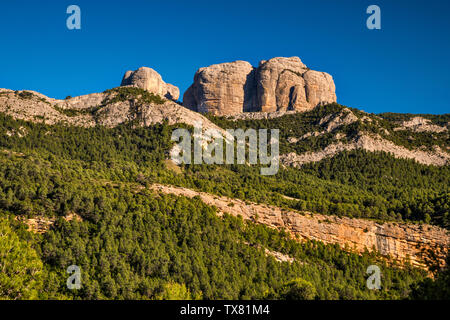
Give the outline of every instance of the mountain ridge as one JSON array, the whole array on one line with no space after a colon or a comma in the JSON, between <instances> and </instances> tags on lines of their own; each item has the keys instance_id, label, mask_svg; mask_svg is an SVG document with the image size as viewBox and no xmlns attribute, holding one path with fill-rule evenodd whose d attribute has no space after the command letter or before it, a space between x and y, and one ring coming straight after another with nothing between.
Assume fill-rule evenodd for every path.
<instances>
[{"instance_id":1,"label":"mountain ridge","mask_svg":"<svg viewBox=\"0 0 450 320\"><path fill-rule=\"evenodd\" d=\"M52 124L57 123L65 123L69 125L86 126L101 125L111 127L130 122L145 126L166 121L170 124L182 123L193 126L201 121L204 130L213 129L223 132L239 123L244 129L249 123L271 119L278 119L316 111L318 107L310 111L303 112L293 111L276 111L272 113L242 113L238 115L229 115L225 118L206 117L196 112L189 110L176 102L135 86L126 86L107 90L102 93L95 93L63 100L53 99L32 91L14 91L0 88L0 111L22 120ZM450 122L435 124L429 119L411 115L411 120L396 121L386 126L386 121L378 116L365 113L356 109L350 109L336 105L338 107L331 107L322 116L311 121L315 130L308 131L299 136L282 137L290 144L295 145L305 141L325 139L329 141L318 150L310 152L284 152L281 157L283 165L298 166L306 162L318 161L326 157L331 157L345 150L363 149L369 151L382 151L394 154L396 157L413 159L421 163L441 166L450 163L450 148L448 144ZM408 147L408 143L412 141L412 134L427 138L426 144ZM405 143L399 145L391 136L408 135ZM433 140L442 141L437 145Z\"/></svg>"},{"instance_id":2,"label":"mountain ridge","mask_svg":"<svg viewBox=\"0 0 450 320\"><path fill-rule=\"evenodd\" d=\"M172 281L184 286L198 298L283 298L283 285L299 277L311 282L318 292L316 297L326 299L377 298L407 298L411 284L425 278L427 274L416 261L432 261L436 254L442 261L443 251L435 245L446 241L445 229L450 226L448 214L448 166L426 166L410 160L396 159L387 154L360 150L345 151L332 158L306 164L298 169L282 167L275 177L263 177L256 166L168 166L167 155L171 147L170 134L173 128L187 127L175 118L172 126L166 121L149 124L136 117L116 125L75 126L57 122L50 124L38 119L31 121L19 120L0 112L0 166L0 228L21 237L22 241L36 248L36 254L47 272L42 272L50 285L38 291L44 295L65 294L75 298L124 298L129 299L158 297ZM328 105L303 113L295 113L266 120L234 120L207 118L218 128L249 127L256 128L280 127L280 149L284 152L291 150L319 149L333 141L327 139L339 134L352 135L353 130L368 130L376 128L388 130L391 139L407 146L445 144L445 132L406 132L416 137L414 141L403 140L405 131L393 131L397 123L385 123L382 118L350 109L356 117L376 118L378 122L361 121L345 115L344 106ZM164 100L136 88L125 87L105 94L107 104L141 105L151 108ZM72 264L78 265L90 276L82 285L87 289L75 293L66 291L65 269ZM375 292L367 289L365 283L367 266L376 264L383 272L383 290ZM22 220L32 223L54 221L47 233L35 235L27 232ZM355 253L351 244L359 244L367 239L367 247L374 243L382 253L392 252L394 257L385 258L377 251ZM178 193L179 187L190 189L193 198L150 190L154 185L164 185ZM20 92L7 92L11 99L19 100L23 106L39 98ZM405 256L408 252L414 255L415 267L395 262L395 254ZM245 221L227 214L218 218L215 203L225 212L250 213ZM282 226L289 227L290 222L302 241L293 240ZM289 142L289 138L302 137L309 132L319 132L295 143ZM414 243L425 249L424 260L419 259ZM429 230L439 230L437 242L430 238ZM208 205L198 199L208 192ZM279 229L268 228L276 223L280 225ZM315 212L303 216L296 212ZM62 113L68 118L80 116ZM431 140L416 140L427 136Z\"/></svg>"},{"instance_id":3,"label":"mountain ridge","mask_svg":"<svg viewBox=\"0 0 450 320\"><path fill-rule=\"evenodd\" d=\"M282 109L271 112L243 112L218 116L210 113L202 115L183 106L177 100L177 92L172 85L166 84L157 72L147 67L125 73L122 86L105 91L77 97L69 97L64 100L53 99L32 91L16 91L0 88L0 111L16 119L49 125L61 125L88 127L102 126L108 128L112 128L127 124L139 127L145 127L166 123L170 126L182 124L190 126L202 122L204 129L215 129L223 132L227 129L252 128L280 129L281 163L284 167L300 168L307 163L321 162L325 159L335 157L339 154L361 149L370 153L383 152L398 158L410 159L422 164L445 167L450 163L450 156L448 143L450 123L447 115L438 116L428 115L371 114L352 108L348 108L334 103L316 106L308 110L294 110ZM6 136L22 138L27 135L27 130L20 127L6 131ZM296 198L289 198L295 202ZM177 170L182 173L182 168Z\"/></svg>"}]
</instances>

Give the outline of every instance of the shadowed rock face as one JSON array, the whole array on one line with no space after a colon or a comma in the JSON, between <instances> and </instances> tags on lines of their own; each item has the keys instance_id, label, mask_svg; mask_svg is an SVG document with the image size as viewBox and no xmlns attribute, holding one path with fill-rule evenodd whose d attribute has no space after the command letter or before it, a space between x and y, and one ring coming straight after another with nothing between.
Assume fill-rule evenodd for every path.
<instances>
[{"instance_id":1,"label":"shadowed rock face","mask_svg":"<svg viewBox=\"0 0 450 320\"><path fill-rule=\"evenodd\" d=\"M163 82L161 75L154 70L146 67L142 67L135 71L127 71L124 76L122 81L121 86L131 86L138 87L166 98L172 100L177 100L179 97L179 90L176 86Z\"/></svg>"},{"instance_id":2,"label":"shadowed rock face","mask_svg":"<svg viewBox=\"0 0 450 320\"><path fill-rule=\"evenodd\" d=\"M240 61L215 65L199 69L194 78L194 84L184 93L183 103L185 107L198 112L207 112L217 115L233 115L245 112L251 112L255 111L270 112L291 110L302 111L308 111L321 104L336 102L335 87L332 77L327 73L310 70L304 65L298 57L289 58L274 58L267 61L261 61L258 68L252 67L248 62Z\"/></svg>"},{"instance_id":3,"label":"shadowed rock face","mask_svg":"<svg viewBox=\"0 0 450 320\"><path fill-rule=\"evenodd\" d=\"M194 78L194 83L187 91L184 96L184 105L193 110L205 113L209 112L217 115L228 114L235 114L243 112L243 110L253 110L254 106L253 96L254 88L250 86L254 85L254 69L248 62L242 61L235 61L237 62L219 64L213 65L206 68L202 68L197 71Z\"/></svg>"}]
</instances>

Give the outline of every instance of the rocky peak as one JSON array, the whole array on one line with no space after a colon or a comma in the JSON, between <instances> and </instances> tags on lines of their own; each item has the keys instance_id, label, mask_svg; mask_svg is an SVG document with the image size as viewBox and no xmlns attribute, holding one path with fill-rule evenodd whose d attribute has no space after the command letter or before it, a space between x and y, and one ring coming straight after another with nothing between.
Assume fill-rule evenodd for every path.
<instances>
[{"instance_id":1,"label":"rocky peak","mask_svg":"<svg viewBox=\"0 0 450 320\"><path fill-rule=\"evenodd\" d=\"M255 85L254 68L250 63L243 61L234 61L236 62L217 64L198 69L194 77L194 83L186 92L183 99L184 106L192 110L204 113L208 112L219 115L232 114L237 114L246 111L250 111L254 109L254 97Z\"/></svg>"},{"instance_id":2,"label":"rocky peak","mask_svg":"<svg viewBox=\"0 0 450 320\"><path fill-rule=\"evenodd\" d=\"M256 111L271 112L291 110L302 111L310 110L318 105L336 102L335 87L332 77L327 73L310 70L298 57L279 57L268 60L262 60L257 68L252 67L249 62L239 61L214 65L199 69L194 78L194 83L186 92L183 99L184 107L200 112L208 112L218 115L234 115L239 113Z\"/></svg>"},{"instance_id":3,"label":"rocky peak","mask_svg":"<svg viewBox=\"0 0 450 320\"><path fill-rule=\"evenodd\" d=\"M165 83L162 79L161 75L153 69L146 67L142 67L134 71L127 71L124 76L122 81L121 86L131 86L138 87L166 98L172 100L177 100L180 94L179 89L175 86L171 84Z\"/></svg>"}]
</instances>

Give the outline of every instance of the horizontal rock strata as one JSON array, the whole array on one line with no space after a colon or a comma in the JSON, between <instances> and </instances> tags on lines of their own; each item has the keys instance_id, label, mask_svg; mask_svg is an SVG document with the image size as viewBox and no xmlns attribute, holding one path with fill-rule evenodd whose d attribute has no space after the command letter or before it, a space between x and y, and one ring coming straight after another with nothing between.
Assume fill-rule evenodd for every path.
<instances>
[{"instance_id":1,"label":"horizontal rock strata","mask_svg":"<svg viewBox=\"0 0 450 320\"><path fill-rule=\"evenodd\" d=\"M447 230L435 226L392 223L378 223L374 221L316 214L295 212L272 206L245 202L240 200L217 196L184 188L155 184L150 188L157 192L189 197L199 196L204 203L216 207L221 214L225 213L235 216L241 216L246 220L254 221L281 230L285 230L298 239L316 240L329 244L338 244L342 247L346 246L349 250L357 252L371 251L375 250L381 254L403 263L407 261L420 268L426 268L426 263L430 258L430 251L437 255L440 264L445 263L445 258L450 246L450 236Z\"/></svg>"}]
</instances>

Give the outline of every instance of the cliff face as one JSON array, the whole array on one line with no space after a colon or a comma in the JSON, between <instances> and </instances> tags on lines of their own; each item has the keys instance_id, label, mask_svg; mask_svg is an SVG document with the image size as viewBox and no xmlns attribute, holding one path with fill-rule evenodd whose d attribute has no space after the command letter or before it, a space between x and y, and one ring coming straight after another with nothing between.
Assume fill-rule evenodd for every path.
<instances>
[{"instance_id":1,"label":"cliff face","mask_svg":"<svg viewBox=\"0 0 450 320\"><path fill-rule=\"evenodd\" d=\"M154 185L152 189L159 192L191 197L198 196L207 204L218 208L220 214L226 213L236 216L242 216L245 220L249 220L264 224L270 227L289 232L292 236L300 240L304 239L320 241L329 244L339 244L342 248L347 246L349 250L357 252L370 251L374 250L385 256L389 256L398 262L403 263L409 260L413 265L422 268L426 268L434 253L440 263L444 264L446 255L450 247L450 233L446 230L435 226L392 223L378 223L373 221L307 213L301 213L282 209L272 206L250 203L239 200L216 196L201 192L197 192L189 189L170 186Z\"/></svg>"},{"instance_id":2,"label":"cliff face","mask_svg":"<svg viewBox=\"0 0 450 320\"><path fill-rule=\"evenodd\" d=\"M426 262L431 261L430 252L436 254L441 265L445 264L445 258L450 245L450 239L447 231L438 227L427 225L418 225L391 223L385 223L381 224L373 221L332 216L325 216L316 214L303 216L293 212L289 212L280 217L288 231L305 239L312 239L328 243L337 243L357 252L362 252L366 249L370 251L375 250L381 254L390 257L399 262L410 260L412 264L418 267L426 268Z\"/></svg>"},{"instance_id":3,"label":"cliff face","mask_svg":"<svg viewBox=\"0 0 450 320\"><path fill-rule=\"evenodd\" d=\"M269 112L284 111L288 110L305 111L310 110L318 105L336 102L335 87L333 79L329 74L311 70L305 66L298 57L285 58L280 57L261 62L257 68L252 67L248 62L242 61L212 65L208 67L199 69L195 75L193 84L184 94L183 103L185 107L195 111L220 115L233 115L252 111Z\"/></svg>"},{"instance_id":4,"label":"cliff face","mask_svg":"<svg viewBox=\"0 0 450 320\"><path fill-rule=\"evenodd\" d=\"M216 64L208 67L199 69L195 75L194 79L194 83L185 93L183 99L183 105L188 108L195 111L205 113L210 113L219 115L230 114L238 114L244 111L250 111L255 109L255 101L254 91L256 90L255 83L254 69L248 62L242 61L236 61L231 63Z\"/></svg>"}]
</instances>

